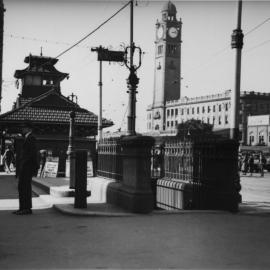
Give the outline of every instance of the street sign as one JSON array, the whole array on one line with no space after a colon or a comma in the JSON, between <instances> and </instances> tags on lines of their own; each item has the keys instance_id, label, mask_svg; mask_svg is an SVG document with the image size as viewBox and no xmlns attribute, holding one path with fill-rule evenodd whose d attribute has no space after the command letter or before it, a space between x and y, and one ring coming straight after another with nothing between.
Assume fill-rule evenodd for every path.
<instances>
[{"instance_id":1,"label":"street sign","mask_svg":"<svg viewBox=\"0 0 270 270\"><path fill-rule=\"evenodd\" d=\"M124 60L124 52L120 51L111 51L107 49L102 49L98 51L98 60L101 61L118 62L123 62Z\"/></svg>"},{"instance_id":2,"label":"street sign","mask_svg":"<svg viewBox=\"0 0 270 270\"><path fill-rule=\"evenodd\" d=\"M91 51L97 51L98 53L98 61L102 61L117 62L124 62L125 56L125 52L123 51L113 51L106 49L101 46L100 47L92 48Z\"/></svg>"}]
</instances>

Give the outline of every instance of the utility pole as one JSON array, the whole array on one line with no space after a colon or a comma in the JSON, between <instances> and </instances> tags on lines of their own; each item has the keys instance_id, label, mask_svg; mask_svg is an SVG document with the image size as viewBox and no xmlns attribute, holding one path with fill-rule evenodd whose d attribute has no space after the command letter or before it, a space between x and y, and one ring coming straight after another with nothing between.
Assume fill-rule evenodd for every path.
<instances>
[{"instance_id":1,"label":"utility pole","mask_svg":"<svg viewBox=\"0 0 270 270\"><path fill-rule=\"evenodd\" d=\"M139 79L136 74L136 70L141 66L141 53L142 53L140 48L135 46L133 39L133 14L134 0L131 0L130 3L130 46L126 48L126 55L128 52L128 48L130 51L130 60L128 65L127 61L127 59L125 63L129 70L130 70L130 74L127 80L129 97L128 105L127 126L127 134L130 135L136 135L136 92L137 86L139 82ZM139 51L139 62L138 66L135 66L134 63L133 59L134 57L134 53L137 48Z\"/></svg>"},{"instance_id":2,"label":"utility pole","mask_svg":"<svg viewBox=\"0 0 270 270\"><path fill-rule=\"evenodd\" d=\"M4 14L5 10L4 7L3 0L0 0L0 32L1 30L0 37L0 113L1 111L2 92L2 76L3 54L3 40L4 22Z\"/></svg>"},{"instance_id":3,"label":"utility pole","mask_svg":"<svg viewBox=\"0 0 270 270\"><path fill-rule=\"evenodd\" d=\"M239 141L239 116L240 98L240 94L241 72L241 53L243 45L243 38L244 36L241 29L242 7L242 0L238 0L237 24L237 29L233 30L231 43L231 47L236 50L236 56L235 79L235 84L231 94L231 121L230 134L230 138Z\"/></svg>"},{"instance_id":4,"label":"utility pole","mask_svg":"<svg viewBox=\"0 0 270 270\"><path fill-rule=\"evenodd\" d=\"M103 136L102 135L102 84L102 60L100 56L100 55L104 49L101 45L100 47L95 48L91 48L91 51L96 51L98 52L99 68L99 81L98 85L99 87L99 106L98 123L98 140L101 141Z\"/></svg>"},{"instance_id":5,"label":"utility pole","mask_svg":"<svg viewBox=\"0 0 270 270\"><path fill-rule=\"evenodd\" d=\"M99 141L101 141L103 136L102 131L102 84L103 86L102 81L102 62L100 59L99 64L100 64L99 69L99 75L100 73L99 81L98 86L99 84L99 108L98 125L98 137Z\"/></svg>"}]
</instances>

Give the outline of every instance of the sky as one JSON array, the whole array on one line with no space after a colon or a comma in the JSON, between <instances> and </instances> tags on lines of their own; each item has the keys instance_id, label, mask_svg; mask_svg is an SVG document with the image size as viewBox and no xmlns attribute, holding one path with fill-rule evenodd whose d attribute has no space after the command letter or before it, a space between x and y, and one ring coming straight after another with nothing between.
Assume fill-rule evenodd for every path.
<instances>
[{"instance_id":1,"label":"sky","mask_svg":"<svg viewBox=\"0 0 270 270\"><path fill-rule=\"evenodd\" d=\"M16 69L25 69L24 59L29 53L40 56L41 48L44 56L56 57L85 36L90 33L125 5L129 1L112 0L108 1L72 0L4 0L5 9L4 24L3 71L2 113L11 110L12 105L20 91L15 86L15 80L13 76ZM181 96L193 97L223 92L234 87L235 59L235 50L230 47L232 30L236 28L237 18L237 1L187 1L173 0L177 10L177 18L182 20L182 83ZM73 93L77 95L79 105L97 114L99 101L99 65L96 52L91 52L91 48L101 45L112 50L121 50L130 43L130 10L128 6L83 42L58 58L58 62L55 66L59 71L69 73L69 79L62 82L61 90L63 95L67 96ZM244 0L242 14L242 30L245 35L242 57L241 91L270 92L270 1L258 1ZM161 18L161 9L166 1L146 1L138 0L134 10L134 41L136 46L140 46L143 52L142 65L137 72L139 80L136 109L137 114L136 123L136 131L141 132L146 131L146 108L152 103L154 79L155 26L156 20ZM128 68L119 64L103 62L103 117L113 120L115 124L110 130L126 129L126 125L128 97L126 80L129 74Z\"/></svg>"}]
</instances>

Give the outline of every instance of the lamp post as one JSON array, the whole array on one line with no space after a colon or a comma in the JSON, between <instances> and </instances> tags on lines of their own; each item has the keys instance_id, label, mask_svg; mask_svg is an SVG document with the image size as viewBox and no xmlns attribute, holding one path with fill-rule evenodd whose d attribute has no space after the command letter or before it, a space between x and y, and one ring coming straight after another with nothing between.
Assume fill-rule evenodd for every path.
<instances>
[{"instance_id":1,"label":"lamp post","mask_svg":"<svg viewBox=\"0 0 270 270\"><path fill-rule=\"evenodd\" d=\"M70 113L70 121L69 138L69 142L67 154L69 156L70 176L70 188L73 189L75 188L75 160L74 141L74 131L75 117L75 113L76 112L72 111Z\"/></svg>"},{"instance_id":2,"label":"lamp post","mask_svg":"<svg viewBox=\"0 0 270 270\"><path fill-rule=\"evenodd\" d=\"M129 91L128 90L129 96L128 106L127 125L127 134L130 135L136 135L136 90L138 86L139 80L139 79L136 74L137 69L141 66L141 55L142 53L140 48L135 46L133 39L133 13L134 1L132 0L130 2L130 46L126 48L126 56L129 48L130 54L130 60L128 64L127 60L126 58L125 64L130 71L130 74L127 80L127 83ZM136 67L134 64L134 54L135 50L139 50L139 63Z\"/></svg>"},{"instance_id":3,"label":"lamp post","mask_svg":"<svg viewBox=\"0 0 270 270\"><path fill-rule=\"evenodd\" d=\"M237 27L234 31L233 29L231 44L231 47L236 49L236 57L235 78L235 83L234 88L231 95L231 119L230 138L238 141L239 139L239 104L240 94L241 72L241 53L243 45L243 38L244 36L241 29L242 6L242 0L239 0L238 3Z\"/></svg>"},{"instance_id":4,"label":"lamp post","mask_svg":"<svg viewBox=\"0 0 270 270\"><path fill-rule=\"evenodd\" d=\"M2 90L2 73L3 55L3 41L4 23L4 14L5 10L3 0L0 0L0 113L1 111Z\"/></svg>"}]
</instances>

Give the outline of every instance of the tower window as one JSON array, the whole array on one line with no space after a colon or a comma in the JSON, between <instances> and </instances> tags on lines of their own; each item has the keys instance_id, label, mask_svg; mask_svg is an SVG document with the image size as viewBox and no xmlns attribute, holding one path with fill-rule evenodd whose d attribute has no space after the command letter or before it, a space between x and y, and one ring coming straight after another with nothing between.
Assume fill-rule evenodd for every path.
<instances>
[{"instance_id":1,"label":"tower window","mask_svg":"<svg viewBox=\"0 0 270 270\"><path fill-rule=\"evenodd\" d=\"M158 53L159 55L163 53L163 45L159 45L158 48Z\"/></svg>"},{"instance_id":2,"label":"tower window","mask_svg":"<svg viewBox=\"0 0 270 270\"><path fill-rule=\"evenodd\" d=\"M205 107L203 105L202 109L202 113L206 112L205 111Z\"/></svg>"},{"instance_id":3,"label":"tower window","mask_svg":"<svg viewBox=\"0 0 270 270\"><path fill-rule=\"evenodd\" d=\"M219 112L221 112L221 103L219 106Z\"/></svg>"},{"instance_id":4,"label":"tower window","mask_svg":"<svg viewBox=\"0 0 270 270\"><path fill-rule=\"evenodd\" d=\"M208 113L210 113L210 106L208 106Z\"/></svg>"},{"instance_id":5,"label":"tower window","mask_svg":"<svg viewBox=\"0 0 270 270\"><path fill-rule=\"evenodd\" d=\"M175 109L175 116L178 116L178 109Z\"/></svg>"},{"instance_id":6,"label":"tower window","mask_svg":"<svg viewBox=\"0 0 270 270\"><path fill-rule=\"evenodd\" d=\"M167 110L167 117L170 116L170 110Z\"/></svg>"},{"instance_id":7,"label":"tower window","mask_svg":"<svg viewBox=\"0 0 270 270\"><path fill-rule=\"evenodd\" d=\"M171 116L174 116L174 111L175 110L171 109Z\"/></svg>"},{"instance_id":8,"label":"tower window","mask_svg":"<svg viewBox=\"0 0 270 270\"><path fill-rule=\"evenodd\" d=\"M194 107L192 107L192 114L194 114Z\"/></svg>"},{"instance_id":9,"label":"tower window","mask_svg":"<svg viewBox=\"0 0 270 270\"><path fill-rule=\"evenodd\" d=\"M200 110L199 106L198 108L197 106L197 114L199 114Z\"/></svg>"},{"instance_id":10,"label":"tower window","mask_svg":"<svg viewBox=\"0 0 270 270\"><path fill-rule=\"evenodd\" d=\"M225 115L225 124L228 124L228 115Z\"/></svg>"},{"instance_id":11,"label":"tower window","mask_svg":"<svg viewBox=\"0 0 270 270\"><path fill-rule=\"evenodd\" d=\"M215 105L213 105L213 112L215 112Z\"/></svg>"},{"instance_id":12,"label":"tower window","mask_svg":"<svg viewBox=\"0 0 270 270\"><path fill-rule=\"evenodd\" d=\"M228 111L228 103L226 103L225 106L225 111Z\"/></svg>"},{"instance_id":13,"label":"tower window","mask_svg":"<svg viewBox=\"0 0 270 270\"><path fill-rule=\"evenodd\" d=\"M167 47L167 54L170 55L176 55L177 49L176 45L168 44Z\"/></svg>"}]
</instances>

